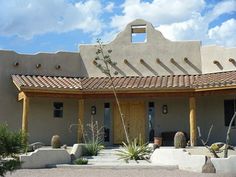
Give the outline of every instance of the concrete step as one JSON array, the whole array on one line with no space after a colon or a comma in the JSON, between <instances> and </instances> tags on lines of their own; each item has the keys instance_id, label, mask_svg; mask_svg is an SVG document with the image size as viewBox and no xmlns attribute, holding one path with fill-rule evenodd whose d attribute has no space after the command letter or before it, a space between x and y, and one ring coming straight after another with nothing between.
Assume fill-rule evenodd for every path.
<instances>
[{"instance_id":1,"label":"concrete step","mask_svg":"<svg viewBox=\"0 0 236 177\"><path fill-rule=\"evenodd\" d=\"M136 165L140 164L147 165L151 165L151 163L147 161L144 160L140 161L129 161L129 163L126 163L123 159L119 159L119 156L117 155L118 151L122 148L108 148L101 150L97 156L86 157L88 160L88 164L97 165L109 166L110 165L117 166L131 164Z\"/></svg>"}]
</instances>

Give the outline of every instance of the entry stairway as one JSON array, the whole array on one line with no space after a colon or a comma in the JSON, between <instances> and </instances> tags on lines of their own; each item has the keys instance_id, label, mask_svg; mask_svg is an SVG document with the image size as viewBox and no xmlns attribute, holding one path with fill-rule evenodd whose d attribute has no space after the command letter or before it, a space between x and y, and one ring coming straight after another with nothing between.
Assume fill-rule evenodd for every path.
<instances>
[{"instance_id":1,"label":"entry stairway","mask_svg":"<svg viewBox=\"0 0 236 177\"><path fill-rule=\"evenodd\" d=\"M140 165L145 166L153 166L151 162L147 160L141 160L137 161L133 160L129 160L128 163L123 160L119 159L119 158L118 154L117 156L118 150L122 149L119 147L106 147L106 148L100 151L98 155L99 156L95 156L87 157L88 161L88 165L101 166L112 166L114 167L127 166L127 167Z\"/></svg>"}]
</instances>

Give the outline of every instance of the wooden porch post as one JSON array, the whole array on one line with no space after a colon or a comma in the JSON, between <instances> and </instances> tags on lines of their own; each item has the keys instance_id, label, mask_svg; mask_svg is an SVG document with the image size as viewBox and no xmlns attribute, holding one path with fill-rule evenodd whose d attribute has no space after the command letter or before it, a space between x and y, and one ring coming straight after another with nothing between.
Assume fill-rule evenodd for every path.
<instances>
[{"instance_id":1,"label":"wooden porch post","mask_svg":"<svg viewBox=\"0 0 236 177\"><path fill-rule=\"evenodd\" d=\"M22 121L22 131L26 133L28 133L28 120L29 106L29 99L26 95L23 99L23 106Z\"/></svg>"},{"instance_id":2,"label":"wooden porch post","mask_svg":"<svg viewBox=\"0 0 236 177\"><path fill-rule=\"evenodd\" d=\"M84 99L80 99L79 102L79 107L78 122L79 126L78 127L78 132L77 139L78 143L82 143L83 141L83 130L82 130L84 127L83 128L84 124L84 110L85 108L84 103ZM80 125L81 124L83 125Z\"/></svg>"},{"instance_id":3,"label":"wooden porch post","mask_svg":"<svg viewBox=\"0 0 236 177\"><path fill-rule=\"evenodd\" d=\"M189 100L190 111L189 113L190 129L190 140L191 146L195 146L197 143L197 132L196 117L196 101L195 97L190 97Z\"/></svg>"}]
</instances>

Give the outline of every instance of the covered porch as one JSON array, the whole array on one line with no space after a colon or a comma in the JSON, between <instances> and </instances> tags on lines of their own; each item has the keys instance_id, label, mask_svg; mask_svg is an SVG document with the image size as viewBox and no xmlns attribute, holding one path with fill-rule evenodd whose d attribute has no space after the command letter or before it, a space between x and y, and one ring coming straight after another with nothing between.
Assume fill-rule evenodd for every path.
<instances>
[{"instance_id":1,"label":"covered porch","mask_svg":"<svg viewBox=\"0 0 236 177\"><path fill-rule=\"evenodd\" d=\"M207 102L207 100L203 101L205 97L217 97L227 95L232 98L236 93L234 87L215 87L211 88L207 87L192 87L196 80L196 76L182 76L182 82L180 82L181 78L179 75L178 82L175 77L169 76L154 76L150 77L129 77L113 78L117 91L118 96L124 111L130 119L126 121L127 128L132 137L137 137L140 133L145 141L150 141L150 129L151 129L149 117L150 113L150 104L154 103L154 116L152 121L155 137L164 132L171 132L181 130L186 132L190 140L191 146L197 145L197 125L201 122L200 126L205 124L208 120L203 120L199 117L205 114L202 104ZM18 100L23 102L22 119L22 130L30 134L29 127L32 116L29 117L29 113L32 108L31 101L37 98L42 99L63 99L72 100L76 105L76 109L71 109L76 115L72 123L77 124L80 122L85 125L90 119L93 109L97 110L95 116L102 125L109 130L109 135L105 130L105 136L109 136L109 144L118 144L124 140L116 109L116 104L114 100L114 96L111 89L111 81L107 78L74 78L60 77L38 76L32 76L12 75L13 81L19 91ZM82 142L82 133L80 128L76 128L74 141ZM106 109L110 107L110 121L106 121ZM206 116L209 110L206 110ZM107 103L111 104L108 107ZM159 81L161 77L161 82Z\"/></svg>"}]
</instances>

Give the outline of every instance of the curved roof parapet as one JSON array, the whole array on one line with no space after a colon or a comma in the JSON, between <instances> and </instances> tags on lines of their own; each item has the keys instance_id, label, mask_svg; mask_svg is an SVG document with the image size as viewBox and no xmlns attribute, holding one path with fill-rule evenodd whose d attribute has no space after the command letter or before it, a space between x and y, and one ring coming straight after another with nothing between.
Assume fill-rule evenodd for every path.
<instances>
[{"instance_id":1,"label":"curved roof parapet","mask_svg":"<svg viewBox=\"0 0 236 177\"><path fill-rule=\"evenodd\" d=\"M200 43L199 41L171 41L165 38L160 31L156 30L151 23L141 19L136 19L127 25L123 31L118 34L114 40L109 43L107 43L103 46L105 52L110 49L113 51L110 55L112 60L116 62L118 67L123 69L123 75L130 76L150 76L172 74L197 74L201 73L201 66ZM80 54L83 61L90 76L102 76L101 72L93 65L91 67L91 60L95 58L96 50L96 44L92 44L90 45L80 45ZM158 65L156 62L156 58L160 58L161 64ZM175 62L171 66L169 62L172 57ZM187 57L189 61L187 64L183 59ZM135 39L135 36L138 36L141 41ZM140 59L142 59L141 62L142 65L140 65Z\"/></svg>"},{"instance_id":2,"label":"curved roof parapet","mask_svg":"<svg viewBox=\"0 0 236 177\"><path fill-rule=\"evenodd\" d=\"M142 19L137 19L133 21L126 25L125 29L122 32L118 33L114 40L109 43L118 43L122 42L123 44L132 42L131 35L130 35L132 31L138 33L141 32L145 32L141 30L138 30L138 27L146 27L147 38L146 42L157 41L163 40L167 40L160 31L156 30L153 25L149 22L146 21ZM134 31L134 29L132 30L132 26L133 27L137 28Z\"/></svg>"}]
</instances>

